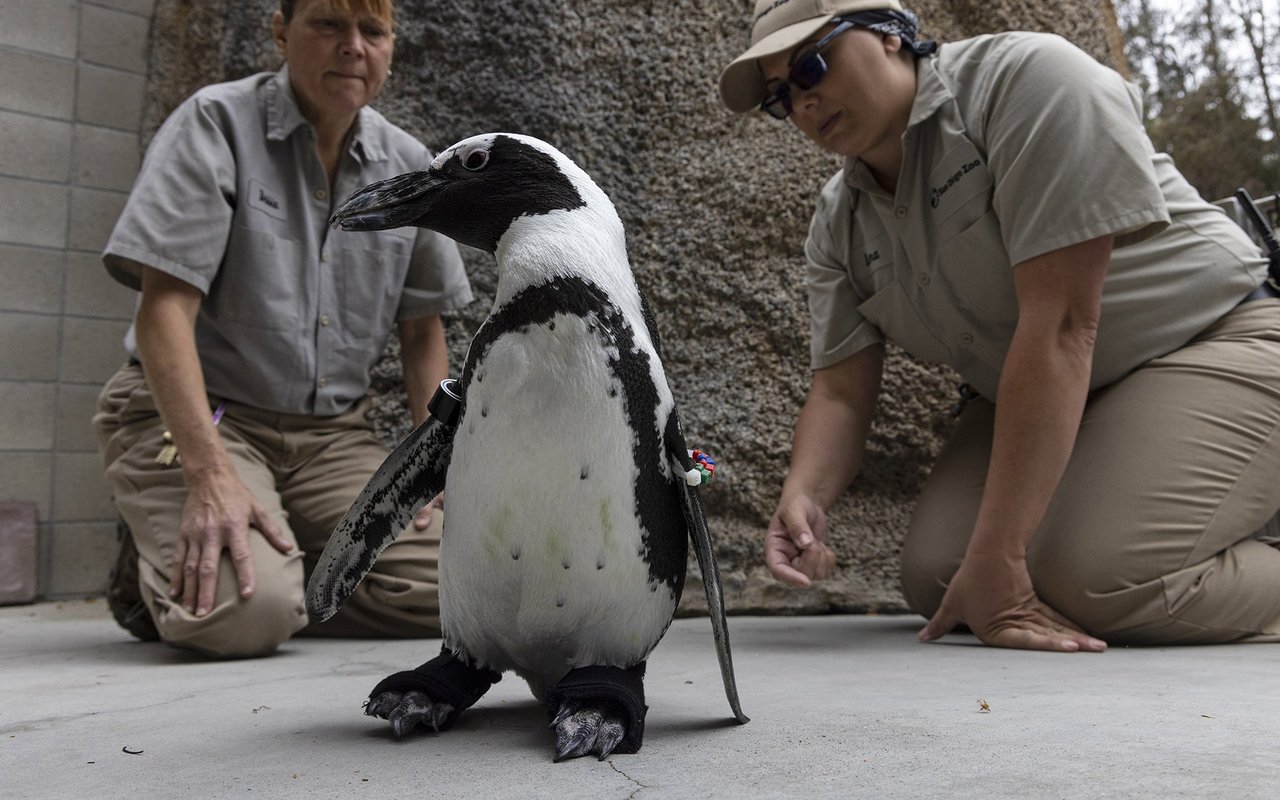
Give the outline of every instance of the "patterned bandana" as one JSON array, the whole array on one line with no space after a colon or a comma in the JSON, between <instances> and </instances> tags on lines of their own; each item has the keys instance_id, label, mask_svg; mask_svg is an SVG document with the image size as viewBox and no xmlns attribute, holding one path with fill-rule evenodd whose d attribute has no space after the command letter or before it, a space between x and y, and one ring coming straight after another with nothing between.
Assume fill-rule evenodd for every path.
<instances>
[{"instance_id":1,"label":"patterned bandana","mask_svg":"<svg viewBox=\"0 0 1280 800\"><path fill-rule=\"evenodd\" d=\"M938 46L937 42L927 40L917 41L918 27L918 17L910 11L886 9L865 11L840 16L836 18L885 35L899 36L905 46L918 56L927 56L935 52Z\"/></svg>"}]
</instances>

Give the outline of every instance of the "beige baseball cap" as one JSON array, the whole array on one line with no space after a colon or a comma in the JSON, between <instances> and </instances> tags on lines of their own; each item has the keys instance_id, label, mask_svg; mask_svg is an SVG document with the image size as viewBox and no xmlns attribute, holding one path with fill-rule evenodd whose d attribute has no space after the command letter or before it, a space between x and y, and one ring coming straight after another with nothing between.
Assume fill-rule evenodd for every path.
<instances>
[{"instance_id":1,"label":"beige baseball cap","mask_svg":"<svg viewBox=\"0 0 1280 800\"><path fill-rule=\"evenodd\" d=\"M719 86L722 103L731 110L740 113L755 110L767 95L766 85L757 63L759 59L792 48L812 35L837 16L869 10L903 10L899 0L757 0L753 14L749 49L730 63L721 73Z\"/></svg>"}]
</instances>

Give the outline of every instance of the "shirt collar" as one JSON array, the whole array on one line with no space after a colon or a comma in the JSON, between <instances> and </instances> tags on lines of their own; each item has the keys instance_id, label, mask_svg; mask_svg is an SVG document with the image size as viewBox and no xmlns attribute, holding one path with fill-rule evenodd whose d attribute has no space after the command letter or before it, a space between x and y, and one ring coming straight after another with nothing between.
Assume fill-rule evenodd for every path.
<instances>
[{"instance_id":1,"label":"shirt collar","mask_svg":"<svg viewBox=\"0 0 1280 800\"><path fill-rule=\"evenodd\" d=\"M865 162L855 157L847 157L844 164L844 181L846 185L854 189L876 195L887 195L886 191L881 188Z\"/></svg>"},{"instance_id":2,"label":"shirt collar","mask_svg":"<svg viewBox=\"0 0 1280 800\"><path fill-rule=\"evenodd\" d=\"M925 58L918 59L916 72L917 76L917 90L908 123L909 127L921 124L936 113L943 105L953 100L954 97L949 87L944 81L938 71L938 56L935 54Z\"/></svg>"},{"instance_id":3,"label":"shirt collar","mask_svg":"<svg viewBox=\"0 0 1280 800\"><path fill-rule=\"evenodd\" d=\"M285 141L301 127L311 125L300 110L289 79L289 69L286 63L265 84L264 91L267 114L267 139L273 141ZM374 162L386 160L386 154L378 142L376 134L380 114L365 106L359 112L354 125L348 150L352 156L364 162Z\"/></svg>"},{"instance_id":4,"label":"shirt collar","mask_svg":"<svg viewBox=\"0 0 1280 800\"><path fill-rule=\"evenodd\" d=\"M298 128L309 124L302 114L292 90L289 78L289 70L286 63L264 84L264 92L267 114L267 139L273 141L283 141L289 138Z\"/></svg>"}]
</instances>

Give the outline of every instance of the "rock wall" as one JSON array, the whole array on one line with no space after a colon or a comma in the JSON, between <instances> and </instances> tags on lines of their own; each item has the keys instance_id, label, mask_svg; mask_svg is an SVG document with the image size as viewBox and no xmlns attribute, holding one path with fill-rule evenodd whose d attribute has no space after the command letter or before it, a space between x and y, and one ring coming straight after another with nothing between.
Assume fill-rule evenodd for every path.
<instances>
[{"instance_id":1,"label":"rock wall","mask_svg":"<svg viewBox=\"0 0 1280 800\"><path fill-rule=\"evenodd\" d=\"M394 74L376 106L436 151L468 135L491 131L523 132L551 141L586 169L612 198L623 219L636 278L653 306L667 353L666 366L690 443L712 453L719 461L716 482L703 494L717 541L729 607L733 612L898 611L904 608L898 585L897 555L914 498L947 432L957 381L946 369L919 364L891 349L881 404L862 474L830 514L830 538L840 558L838 576L808 591L793 591L774 582L763 567L761 541L787 468L792 426L808 386L808 326L803 285L803 244L817 189L839 165L789 127L756 114L739 118L721 109L715 92L719 69L744 47L752 0L398 0L399 26ZM152 32L148 131L196 87L278 65L268 26L274 0L158 0ZM924 0L909 6L921 15L925 34L943 41L998 30L1028 29L1060 32L1108 64L1124 63L1110 0ZM471 335L488 311L496 276L491 257L469 250L465 255L479 300L446 323L454 366L460 366ZM407 431L394 336L376 376L379 427L390 441ZM691 612L703 606L694 565L684 607Z\"/></svg>"}]
</instances>

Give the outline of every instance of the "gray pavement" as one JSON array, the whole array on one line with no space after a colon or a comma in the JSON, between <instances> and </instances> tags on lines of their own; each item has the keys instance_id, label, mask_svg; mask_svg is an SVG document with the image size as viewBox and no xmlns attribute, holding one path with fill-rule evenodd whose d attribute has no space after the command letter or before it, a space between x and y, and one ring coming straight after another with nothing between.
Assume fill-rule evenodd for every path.
<instances>
[{"instance_id":1,"label":"gray pavement","mask_svg":"<svg viewBox=\"0 0 1280 800\"><path fill-rule=\"evenodd\" d=\"M134 642L111 622L101 600L0 609L0 798L24 798L535 798L1112 797L1280 798L1280 646L1262 644L1192 648L1113 649L1104 655L1027 653L984 648L966 635L927 645L915 642L918 617L730 618L741 700L752 722L733 726L719 679L708 621L679 619L651 657L646 685L650 707L644 749L638 754L554 764L543 712L520 680L509 674L447 734L417 734L396 741L385 723L361 715L361 702L375 682L389 672L417 665L438 651L438 642L295 640L268 659L212 663L162 645Z\"/></svg>"}]
</instances>

